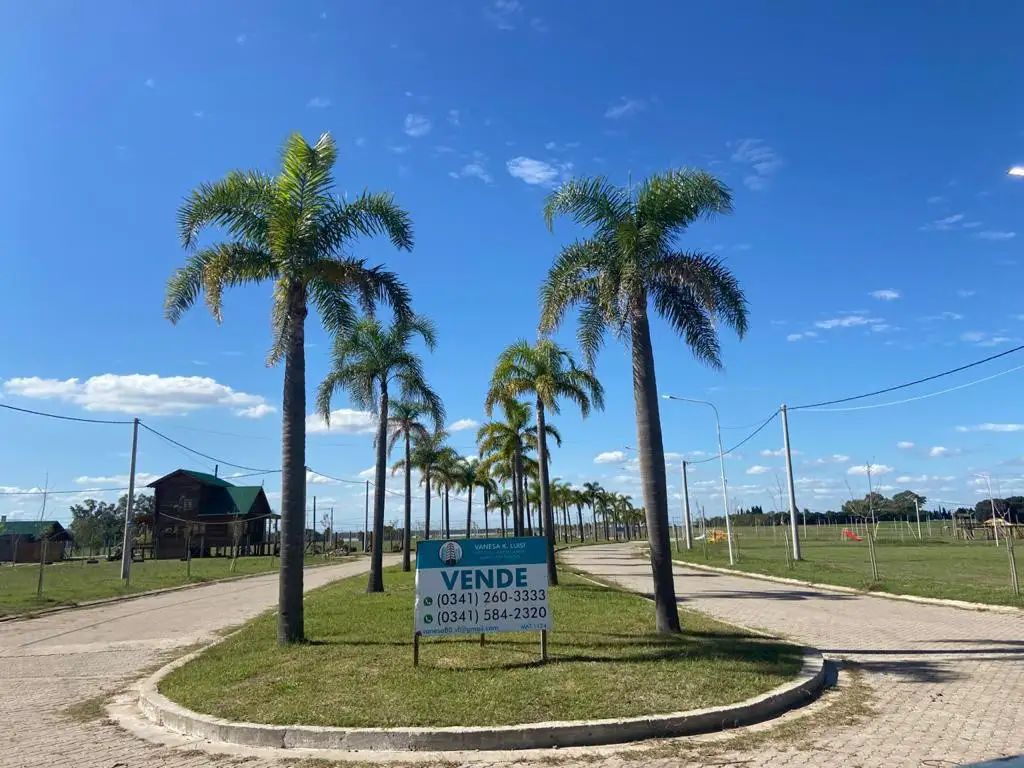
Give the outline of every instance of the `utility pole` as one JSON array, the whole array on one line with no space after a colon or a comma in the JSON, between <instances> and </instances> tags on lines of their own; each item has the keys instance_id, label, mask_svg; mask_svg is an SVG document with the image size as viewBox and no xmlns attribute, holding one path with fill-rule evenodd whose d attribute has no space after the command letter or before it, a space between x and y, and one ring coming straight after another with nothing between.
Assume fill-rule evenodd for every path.
<instances>
[{"instance_id":1,"label":"utility pole","mask_svg":"<svg viewBox=\"0 0 1024 768\"><path fill-rule=\"evenodd\" d=\"M130 570L132 559L131 543L133 538L132 533L134 492L136 468L137 448L139 418L134 418L128 490L125 515L121 569L121 578L127 587L130 581Z\"/></svg>"},{"instance_id":2,"label":"utility pole","mask_svg":"<svg viewBox=\"0 0 1024 768\"><path fill-rule=\"evenodd\" d=\"M790 510L790 525L792 538L793 556L794 560L802 560L797 515L797 508L795 496L795 487L790 444L787 406L783 404L780 408L782 420L788 491Z\"/></svg>"},{"instance_id":3,"label":"utility pole","mask_svg":"<svg viewBox=\"0 0 1024 768\"><path fill-rule=\"evenodd\" d=\"M693 543L688 490L687 463L684 459L681 463L682 469L683 496L684 534L685 546L687 551L692 550Z\"/></svg>"},{"instance_id":4,"label":"utility pole","mask_svg":"<svg viewBox=\"0 0 1024 768\"><path fill-rule=\"evenodd\" d=\"M44 487L41 511L40 512L40 520L38 528L40 552L39 568L37 586L37 600L42 600L43 588L44 570L46 555L46 549L48 538L43 535L43 524L47 502L48 484L48 473L47 473ZM13 558L12 554L12 565L14 565Z\"/></svg>"},{"instance_id":5,"label":"utility pole","mask_svg":"<svg viewBox=\"0 0 1024 768\"><path fill-rule=\"evenodd\" d=\"M317 514L316 505L316 495L313 496L312 519L312 540L311 553L315 554Z\"/></svg>"},{"instance_id":6,"label":"utility pole","mask_svg":"<svg viewBox=\"0 0 1024 768\"><path fill-rule=\"evenodd\" d=\"M369 487L370 485L369 480L366 480L365 487L365 505L364 528L364 534L362 546L363 546L364 552L368 551L368 525L369 503Z\"/></svg>"},{"instance_id":7,"label":"utility pole","mask_svg":"<svg viewBox=\"0 0 1024 768\"><path fill-rule=\"evenodd\" d=\"M334 525L334 518L333 513L334 511L333 506L330 509L330 520L331 546L332 551L335 547L337 538Z\"/></svg>"}]
</instances>

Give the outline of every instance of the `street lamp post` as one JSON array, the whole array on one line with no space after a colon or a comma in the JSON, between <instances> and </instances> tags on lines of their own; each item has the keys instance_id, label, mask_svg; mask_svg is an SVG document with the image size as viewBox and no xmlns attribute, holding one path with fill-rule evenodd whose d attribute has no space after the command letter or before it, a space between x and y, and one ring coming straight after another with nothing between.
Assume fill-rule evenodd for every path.
<instances>
[{"instance_id":1,"label":"street lamp post","mask_svg":"<svg viewBox=\"0 0 1024 768\"><path fill-rule=\"evenodd\" d=\"M710 407L714 414L720 462L724 512L725 516L729 561L730 565L734 565L734 555L733 542L725 466L724 459L724 450L721 435L720 419L717 407L710 401L664 394L662 399L702 404Z\"/></svg>"}]
</instances>

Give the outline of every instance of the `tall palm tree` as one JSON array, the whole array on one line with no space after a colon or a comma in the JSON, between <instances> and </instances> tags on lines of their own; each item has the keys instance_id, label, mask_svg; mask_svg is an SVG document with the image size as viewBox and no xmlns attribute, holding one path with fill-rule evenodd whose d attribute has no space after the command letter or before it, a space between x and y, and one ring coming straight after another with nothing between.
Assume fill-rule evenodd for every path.
<instances>
[{"instance_id":1,"label":"tall palm tree","mask_svg":"<svg viewBox=\"0 0 1024 768\"><path fill-rule=\"evenodd\" d=\"M462 457L450 446L445 446L440 453L433 471L435 477L439 484L439 494L442 498L444 533L444 538L451 538L450 513L450 493L453 488L457 488L460 482Z\"/></svg>"},{"instance_id":2,"label":"tall palm tree","mask_svg":"<svg viewBox=\"0 0 1024 768\"><path fill-rule=\"evenodd\" d=\"M578 338L586 365L592 366L608 329L629 343L631 349L638 452L651 555L658 631L680 632L671 561L667 487L654 360L649 321L649 307L666 319L676 334L682 336L695 357L717 369L721 364L717 323L732 327L741 338L748 328L747 301L734 275L714 255L679 250L679 239L693 222L732 212L732 199L728 187L707 172L683 169L655 175L634 188L615 187L602 177L568 181L548 197L544 213L549 230L556 216L569 215L578 224L591 229L591 237L565 247L554 262L541 288L541 333L555 332L570 307L579 307Z\"/></svg>"},{"instance_id":3,"label":"tall palm tree","mask_svg":"<svg viewBox=\"0 0 1024 768\"><path fill-rule=\"evenodd\" d=\"M403 400L421 402L439 430L446 414L441 399L427 383L420 356L408 350L413 338L418 335L432 352L436 344L436 329L430 320L414 315L385 327L375 318L360 319L351 331L336 337L332 352L332 368L318 388L316 397L317 409L322 418L329 423L332 396L339 390L346 390L355 405L378 414L376 451L372 553L367 592L383 592L382 562L390 391L392 384L397 385Z\"/></svg>"},{"instance_id":4,"label":"tall palm tree","mask_svg":"<svg viewBox=\"0 0 1024 768\"><path fill-rule=\"evenodd\" d=\"M488 505L490 509L497 509L500 513L500 519L501 533L502 537L506 537L506 517L512 508L513 499L511 491L507 489L502 489L492 495Z\"/></svg>"},{"instance_id":5,"label":"tall palm tree","mask_svg":"<svg viewBox=\"0 0 1024 768\"><path fill-rule=\"evenodd\" d=\"M429 438L431 433L421 419L430 416L430 408L426 403L409 401L399 401L394 404L388 417L388 429L390 433L387 450L390 456L396 442L400 439L404 440L404 460L400 463L404 469L404 522L402 570L408 573L411 569L411 513L412 499L411 495L412 453L412 440L420 441Z\"/></svg>"},{"instance_id":6,"label":"tall palm tree","mask_svg":"<svg viewBox=\"0 0 1024 768\"><path fill-rule=\"evenodd\" d=\"M355 324L358 306L370 314L378 302L390 305L399 319L411 315L408 290L393 273L348 255L357 236L385 234L396 248L410 251L413 241L411 220L388 193L365 193L349 201L334 195L333 167L337 156L334 140L325 133L312 146L297 132L284 143L280 171L275 177L256 170L232 172L219 181L204 184L193 191L177 212L180 240L189 254L184 266L173 274L166 287L165 316L175 324L204 292L206 304L218 324L222 318L222 297L225 287L268 282L275 284L271 311L273 342L267 360L269 366L285 360L282 406L281 548L277 638L282 644L304 640L303 599L303 538L305 527L305 433L306 405L304 331L310 302L317 311L324 328L331 334L347 333ZM224 239L199 248L199 234L212 225Z\"/></svg>"},{"instance_id":7,"label":"tall palm tree","mask_svg":"<svg viewBox=\"0 0 1024 768\"><path fill-rule=\"evenodd\" d=\"M489 516L488 512L490 508L489 503L491 497L499 492L497 483L491 475L490 468L483 461L477 461L476 466L476 485L481 489L483 497L483 504L485 537L490 537L489 520Z\"/></svg>"},{"instance_id":8,"label":"tall palm tree","mask_svg":"<svg viewBox=\"0 0 1024 768\"><path fill-rule=\"evenodd\" d=\"M471 537L473 493L478 484L479 459L471 458L463 458L457 463L455 476L456 486L459 490L467 492L466 539Z\"/></svg>"},{"instance_id":9,"label":"tall palm tree","mask_svg":"<svg viewBox=\"0 0 1024 768\"><path fill-rule=\"evenodd\" d=\"M432 493L431 480L433 469L445 454L446 448L445 441L448 436L444 430L436 430L430 434L416 439L413 444L410 459L411 466L419 470L421 477L421 484L425 485L425 521L424 540L430 540L431 504ZM392 469L393 473L406 466L405 460L401 460L394 465Z\"/></svg>"},{"instance_id":10,"label":"tall palm tree","mask_svg":"<svg viewBox=\"0 0 1024 768\"><path fill-rule=\"evenodd\" d=\"M536 443L536 426L531 423L531 415L528 406L514 399L505 399L500 403L505 416L504 420L494 420L481 425L477 434L479 453L485 464L489 467L504 463L509 467L513 499L513 536L523 536L525 531L524 456ZM560 445L561 438L557 430L551 425L545 425L545 434L556 438Z\"/></svg>"},{"instance_id":11,"label":"tall palm tree","mask_svg":"<svg viewBox=\"0 0 1024 768\"><path fill-rule=\"evenodd\" d=\"M528 394L534 397L538 439L538 461L540 472L540 510L547 539L549 584L557 585L557 570L554 558L554 537L545 423L546 412L559 413L559 399L568 399L576 404L585 419L592 408L603 410L603 387L591 372L578 367L569 352L549 339L540 339L534 344L521 340L510 346L499 356L485 403L485 409L489 416L496 402Z\"/></svg>"},{"instance_id":12,"label":"tall palm tree","mask_svg":"<svg viewBox=\"0 0 1024 768\"><path fill-rule=\"evenodd\" d=\"M585 540L585 535L582 511L583 507L589 504L589 497L585 489L572 489L569 499L572 505L576 507L577 515L579 542L583 543Z\"/></svg>"},{"instance_id":13,"label":"tall palm tree","mask_svg":"<svg viewBox=\"0 0 1024 768\"><path fill-rule=\"evenodd\" d=\"M592 481L583 483L583 492L587 504L591 507L594 537L595 543L598 539L598 534L597 513L599 498L603 490L602 486L598 483ZM607 540L607 523L606 525L605 537Z\"/></svg>"}]
</instances>

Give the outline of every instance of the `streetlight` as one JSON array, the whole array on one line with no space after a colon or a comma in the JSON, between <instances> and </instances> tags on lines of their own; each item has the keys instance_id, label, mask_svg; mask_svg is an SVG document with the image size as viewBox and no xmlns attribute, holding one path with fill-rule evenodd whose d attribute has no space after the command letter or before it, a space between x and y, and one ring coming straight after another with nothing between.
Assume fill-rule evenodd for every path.
<instances>
[{"instance_id":1,"label":"streetlight","mask_svg":"<svg viewBox=\"0 0 1024 768\"><path fill-rule=\"evenodd\" d=\"M725 467L724 460L724 451L722 443L719 413L717 407L710 401L664 394L662 398L668 400L674 400L706 405L710 407L714 413L721 469L721 478L729 560L730 565L734 565L734 558L733 543Z\"/></svg>"}]
</instances>

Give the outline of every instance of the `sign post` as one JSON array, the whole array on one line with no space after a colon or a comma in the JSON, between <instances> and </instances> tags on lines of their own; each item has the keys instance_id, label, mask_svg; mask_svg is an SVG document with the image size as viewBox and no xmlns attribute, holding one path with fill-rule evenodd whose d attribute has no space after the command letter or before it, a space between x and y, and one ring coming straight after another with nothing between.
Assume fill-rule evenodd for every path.
<instances>
[{"instance_id":1,"label":"sign post","mask_svg":"<svg viewBox=\"0 0 1024 768\"><path fill-rule=\"evenodd\" d=\"M546 541L540 537L515 537L494 539L471 539L422 541L418 543L416 555L416 590L413 665L418 665L420 637L478 634L483 646L486 633L540 631L542 660L547 661L547 634L552 625L548 601L547 552Z\"/></svg>"}]
</instances>

